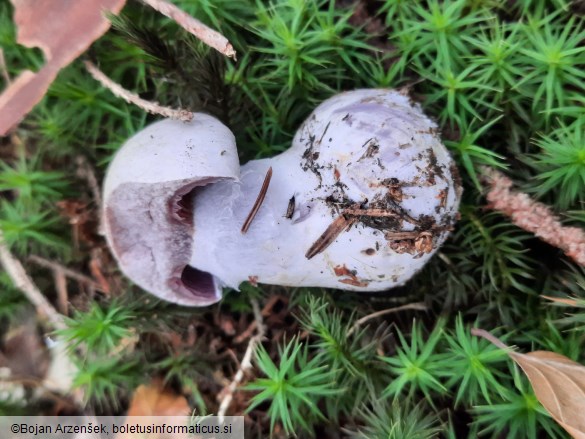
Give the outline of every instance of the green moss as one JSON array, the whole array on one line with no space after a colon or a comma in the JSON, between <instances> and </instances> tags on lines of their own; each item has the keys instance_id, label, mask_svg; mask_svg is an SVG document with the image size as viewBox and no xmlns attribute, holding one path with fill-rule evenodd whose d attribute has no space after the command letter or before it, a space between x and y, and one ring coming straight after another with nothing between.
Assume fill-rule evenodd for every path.
<instances>
[{"instance_id":1,"label":"green moss","mask_svg":"<svg viewBox=\"0 0 585 439\"><path fill-rule=\"evenodd\" d=\"M21 258L39 252L89 275L99 266L112 291L92 296L85 286L69 287L70 300L82 303L63 334L80 347L76 385L84 388L91 403L105 413L119 412L135 385L157 375L185 393L201 412L216 412L217 375L233 375L226 351L213 352L218 343L241 358L245 344L236 344L223 319L227 314L245 328L251 321L250 297L266 303L279 294L290 298L289 309L265 316L271 335L279 334L279 343L268 340L256 351L255 377L244 393L250 415L271 420L259 437L281 429L301 435L326 437L324 431L347 432L355 437L567 437L538 403L524 378L501 351L469 334L473 326L492 329L523 350L549 349L583 362L585 358L578 348L584 329L585 273L562 255L521 230L497 213L485 213L479 166L501 167L523 188L554 207L569 222L583 226L585 215L584 83L583 20L568 0L523 0L512 3L498 0L388 0L368 3L368 9L344 8L334 1L175 0L175 4L226 35L239 53L236 63L203 46L173 22L138 2L129 2L110 30L84 55L62 71L47 94L18 127L17 136L2 143L4 163L0 165L0 226L11 249ZM234 131L243 160L272 156L287 148L297 128L317 104L337 92L362 87L405 87L437 122L463 176L464 194L460 220L451 237L427 267L407 286L380 297L329 290L244 286L243 293L229 292L221 304L209 310L194 310L166 304L147 296L119 276L97 232L98 208L86 179L78 177L75 158L82 155L101 178L105 167L123 141L156 118L116 98L91 78L80 60L96 60L104 72L121 85L149 100L216 115ZM42 65L41 51L17 46L9 4L0 4L0 39L10 75ZM0 323L11 320L26 303L5 277L1 275ZM359 319L376 311L412 301L425 301L427 313L401 312L359 323ZM81 225L60 214L56 203L72 199L84 205ZM51 273L26 267L51 301L56 294ZM544 306L541 294L575 298L574 307ZM93 238L77 239L89 227Z\"/></svg>"}]
</instances>

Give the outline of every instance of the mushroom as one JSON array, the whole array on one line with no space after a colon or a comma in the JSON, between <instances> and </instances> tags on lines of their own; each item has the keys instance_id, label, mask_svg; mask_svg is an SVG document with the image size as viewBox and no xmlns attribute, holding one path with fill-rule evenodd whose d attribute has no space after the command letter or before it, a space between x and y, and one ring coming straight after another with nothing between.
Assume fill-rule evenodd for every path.
<instances>
[{"instance_id":1,"label":"mushroom","mask_svg":"<svg viewBox=\"0 0 585 439\"><path fill-rule=\"evenodd\" d=\"M338 94L319 105L297 131L290 149L273 158L251 161L239 168L234 137L227 127L209 115L197 114L190 123L166 120L153 124L129 139L116 155L107 172L104 193L104 223L107 238L123 272L138 285L161 298L186 305L202 306L218 301L225 285L236 289L244 281L290 286L319 286L361 291L381 291L403 284L419 270L445 240L456 219L461 192L457 168L440 139L436 125L402 92L383 89L367 89Z\"/></svg>"}]
</instances>

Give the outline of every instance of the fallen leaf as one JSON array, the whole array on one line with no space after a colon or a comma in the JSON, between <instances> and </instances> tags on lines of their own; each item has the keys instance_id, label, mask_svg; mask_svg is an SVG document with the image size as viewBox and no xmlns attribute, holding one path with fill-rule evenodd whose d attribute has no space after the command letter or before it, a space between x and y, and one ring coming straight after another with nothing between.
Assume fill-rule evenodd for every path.
<instances>
[{"instance_id":1,"label":"fallen leaf","mask_svg":"<svg viewBox=\"0 0 585 439\"><path fill-rule=\"evenodd\" d=\"M585 394L585 366L575 362L564 356L553 352L545 351L539 351L523 354L511 351L507 346L487 331L473 328L472 334L486 339L501 348L507 349L510 356L522 369L528 378L538 399L555 420L561 426L576 439L585 439Z\"/></svg>"},{"instance_id":2,"label":"fallen leaf","mask_svg":"<svg viewBox=\"0 0 585 439\"><path fill-rule=\"evenodd\" d=\"M191 411L187 401L183 396L177 394L165 387L160 379L153 379L150 385L140 385L135 391L131 401L127 416L124 422L129 425L137 425L148 426L154 423L158 425L185 425L184 421ZM114 439L133 439L137 437L134 433L126 431L116 435ZM162 439L170 437L166 432L154 432L145 437L152 439ZM173 439L189 439L187 434L178 433L173 435Z\"/></svg>"},{"instance_id":3,"label":"fallen leaf","mask_svg":"<svg viewBox=\"0 0 585 439\"><path fill-rule=\"evenodd\" d=\"M4 336L0 358L0 367L7 367L11 370L13 379L37 380L41 380L46 376L49 365L49 353L37 329L36 323L33 317L29 316L19 319L19 325L10 329Z\"/></svg>"},{"instance_id":4,"label":"fallen leaf","mask_svg":"<svg viewBox=\"0 0 585 439\"><path fill-rule=\"evenodd\" d=\"M109 29L111 23L105 18L104 12L118 13L124 5L126 0L11 0L14 6L14 20L18 29L17 42L29 48L38 47L44 52L46 63L38 72L24 71L8 86L0 96L0 135L4 135L26 115L42 98L60 70L74 60Z\"/></svg>"},{"instance_id":5,"label":"fallen leaf","mask_svg":"<svg viewBox=\"0 0 585 439\"><path fill-rule=\"evenodd\" d=\"M171 391L163 386L161 380L153 380L150 385L141 385L135 391L131 401L127 416L129 417L136 416L187 416L192 412L186 398Z\"/></svg>"}]
</instances>

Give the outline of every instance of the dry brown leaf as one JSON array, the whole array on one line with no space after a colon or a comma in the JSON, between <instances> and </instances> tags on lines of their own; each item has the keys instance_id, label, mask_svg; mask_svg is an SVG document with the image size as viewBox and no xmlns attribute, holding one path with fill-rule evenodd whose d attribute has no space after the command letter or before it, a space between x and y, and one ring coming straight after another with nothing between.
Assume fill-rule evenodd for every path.
<instances>
[{"instance_id":1,"label":"dry brown leaf","mask_svg":"<svg viewBox=\"0 0 585 439\"><path fill-rule=\"evenodd\" d=\"M152 417L158 417L158 423L181 425L186 416L190 415L191 411L187 401L184 397L173 392L169 389L165 387L160 379L154 379L150 385L141 385L135 391L128 412L125 422L130 425L140 425L147 426L152 424ZM131 432L127 432L116 435L114 439L132 439L137 436ZM165 432L148 434L150 439L161 439L169 437ZM183 434L177 434L172 437L179 439L187 439L188 436ZM165 420L161 422L163 416Z\"/></svg>"},{"instance_id":2,"label":"dry brown leaf","mask_svg":"<svg viewBox=\"0 0 585 439\"><path fill-rule=\"evenodd\" d=\"M538 399L555 420L559 424L576 439L585 439L585 386L585 366L575 362L562 355L547 351L537 351L525 354L510 351L506 345L486 331L473 328L472 334L482 337L499 347L508 349L508 355L520 366L527 376Z\"/></svg>"},{"instance_id":3,"label":"dry brown leaf","mask_svg":"<svg viewBox=\"0 0 585 439\"><path fill-rule=\"evenodd\" d=\"M18 29L17 42L27 47L38 47L44 52L46 63L38 72L24 71L8 86L0 96L0 135L4 135L26 115L42 98L60 70L70 63L88 48L90 44L104 34L110 28L110 23L104 16L105 12L118 13L124 5L126 0L11 0L14 6L14 20Z\"/></svg>"},{"instance_id":4,"label":"dry brown leaf","mask_svg":"<svg viewBox=\"0 0 585 439\"><path fill-rule=\"evenodd\" d=\"M153 380L150 385L141 385L135 391L127 415L128 417L137 416L187 416L192 412L186 398L171 391L165 388L160 380Z\"/></svg>"},{"instance_id":5,"label":"dry brown leaf","mask_svg":"<svg viewBox=\"0 0 585 439\"><path fill-rule=\"evenodd\" d=\"M2 349L0 351L0 367L8 367L11 371L11 377L14 379L35 380L42 380L46 375L49 365L50 354L41 337L38 331L34 317L29 315L23 318L18 319L21 323L16 327L11 328L3 337Z\"/></svg>"}]
</instances>

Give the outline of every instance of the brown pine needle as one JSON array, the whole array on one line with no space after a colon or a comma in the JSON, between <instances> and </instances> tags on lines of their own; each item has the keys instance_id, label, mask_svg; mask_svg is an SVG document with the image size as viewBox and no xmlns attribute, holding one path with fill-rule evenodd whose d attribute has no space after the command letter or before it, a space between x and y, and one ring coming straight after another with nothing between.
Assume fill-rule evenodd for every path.
<instances>
[{"instance_id":1,"label":"brown pine needle","mask_svg":"<svg viewBox=\"0 0 585 439\"><path fill-rule=\"evenodd\" d=\"M550 301L556 304L557 304L574 307L583 307L584 304L577 299L566 297L567 298L558 297L554 297L543 295L541 295L541 297Z\"/></svg>"},{"instance_id":2,"label":"brown pine needle","mask_svg":"<svg viewBox=\"0 0 585 439\"><path fill-rule=\"evenodd\" d=\"M305 254L306 259L310 259L322 252L345 230L350 226L357 221L357 218L346 219L343 215L340 215L331 223L323 233L312 245Z\"/></svg>"},{"instance_id":3,"label":"brown pine needle","mask_svg":"<svg viewBox=\"0 0 585 439\"><path fill-rule=\"evenodd\" d=\"M251 224L262 204L264 200L271 180L272 174L272 167L270 167L267 172L263 183L258 196L240 231L244 234L247 232Z\"/></svg>"}]
</instances>

